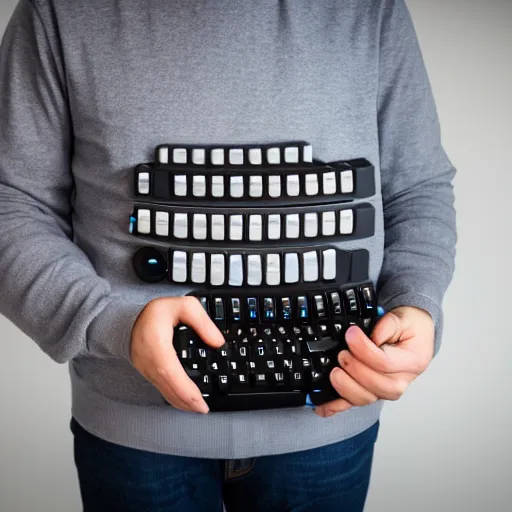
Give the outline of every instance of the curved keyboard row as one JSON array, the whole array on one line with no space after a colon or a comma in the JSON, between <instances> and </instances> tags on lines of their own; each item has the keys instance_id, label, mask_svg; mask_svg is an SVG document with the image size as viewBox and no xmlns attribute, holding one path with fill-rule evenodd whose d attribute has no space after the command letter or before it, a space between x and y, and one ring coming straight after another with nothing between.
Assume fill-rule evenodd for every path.
<instances>
[{"instance_id":1,"label":"curved keyboard row","mask_svg":"<svg viewBox=\"0 0 512 512\"><path fill-rule=\"evenodd\" d=\"M170 249L165 253L155 248L147 246L136 251L133 260L134 271L141 280L152 283L167 280L176 284L202 285L213 288L225 286L234 287L269 287L305 285L312 286L330 282L341 284L368 280L368 269L369 253L365 250L351 251L342 251L331 247L295 249L291 250L227 252L213 251L206 249Z\"/></svg>"},{"instance_id":2,"label":"curved keyboard row","mask_svg":"<svg viewBox=\"0 0 512 512\"><path fill-rule=\"evenodd\" d=\"M216 169L207 172L194 169L169 169L161 168L154 164L143 164L137 167L135 175L135 189L137 197L168 201L181 204L186 203L203 204L213 200L219 203L239 203L249 201L268 201L275 204L286 202L290 204L311 204L319 201L326 202L348 201L357 198L371 197L375 192L374 167L365 160L355 160L348 162L340 162L332 164L313 164L307 167L279 168L263 169L257 172L243 168L238 170L226 168Z\"/></svg>"},{"instance_id":3,"label":"curved keyboard row","mask_svg":"<svg viewBox=\"0 0 512 512\"><path fill-rule=\"evenodd\" d=\"M232 209L228 215L221 209L201 210L197 208L183 209L146 206L136 206L130 220L130 233L161 239L203 241L232 243L245 242L307 241L313 239L353 239L371 237L374 233L374 223L375 213L373 205L363 204L353 208L329 206L306 209L287 209L288 214L261 209Z\"/></svg>"}]
</instances>

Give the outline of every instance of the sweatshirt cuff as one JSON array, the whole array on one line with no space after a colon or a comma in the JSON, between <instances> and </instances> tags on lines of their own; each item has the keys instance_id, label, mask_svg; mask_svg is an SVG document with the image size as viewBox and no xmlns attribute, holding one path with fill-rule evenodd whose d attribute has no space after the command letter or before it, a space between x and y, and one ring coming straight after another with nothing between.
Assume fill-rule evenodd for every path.
<instances>
[{"instance_id":1,"label":"sweatshirt cuff","mask_svg":"<svg viewBox=\"0 0 512 512\"><path fill-rule=\"evenodd\" d=\"M383 295L379 294L379 305L383 307L385 311L390 311L396 308L405 306L414 307L426 311L433 319L435 329L434 352L434 356L436 356L441 346L443 330L443 314L442 307L428 297L419 293L411 292L409 291L387 298Z\"/></svg>"},{"instance_id":2,"label":"sweatshirt cuff","mask_svg":"<svg viewBox=\"0 0 512 512\"><path fill-rule=\"evenodd\" d=\"M131 344L131 335L133 327L136 321L146 304L130 303L118 298L108 304L96 318L92 322L89 327L87 335L87 349L89 353L99 356L112 356L126 360L131 364L130 348Z\"/></svg>"}]
</instances>

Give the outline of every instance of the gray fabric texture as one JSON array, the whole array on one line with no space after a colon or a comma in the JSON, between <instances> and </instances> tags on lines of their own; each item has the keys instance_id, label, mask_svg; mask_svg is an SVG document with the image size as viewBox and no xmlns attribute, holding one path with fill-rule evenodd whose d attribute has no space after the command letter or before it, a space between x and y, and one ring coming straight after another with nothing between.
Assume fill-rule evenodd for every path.
<instances>
[{"instance_id":1,"label":"gray fabric texture","mask_svg":"<svg viewBox=\"0 0 512 512\"><path fill-rule=\"evenodd\" d=\"M355 409L328 419L319 418L308 409L210 414L204 417L178 411L165 404L157 391L134 370L129 359L130 331L142 307L153 297L187 294L187 286L141 284L132 271L131 259L140 242L128 232L128 220L133 208L133 174L136 164L152 160L157 144L262 144L304 139L313 145L314 158L325 162L364 157L376 166L377 192L370 200L377 212L375 237L337 245L346 250L366 248L370 251L370 277L378 286L380 304L388 309L406 304L428 310L436 324L436 354L440 347L443 328L442 300L453 274L456 237L452 182L455 170L442 147L440 129L434 100L411 17L403 0L254 1L209 0L20 0L7 28L0 49L0 311L57 362L70 364L74 415L85 428L104 439L142 449L188 456L242 458L314 448L355 435L378 420L382 403Z\"/></svg>"}]
</instances>

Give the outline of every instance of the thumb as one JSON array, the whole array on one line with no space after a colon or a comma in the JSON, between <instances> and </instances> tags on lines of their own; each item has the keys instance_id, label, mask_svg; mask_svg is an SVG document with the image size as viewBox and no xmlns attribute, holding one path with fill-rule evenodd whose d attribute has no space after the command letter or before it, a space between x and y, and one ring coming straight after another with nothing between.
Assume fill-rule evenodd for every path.
<instances>
[{"instance_id":1,"label":"thumb","mask_svg":"<svg viewBox=\"0 0 512 512\"><path fill-rule=\"evenodd\" d=\"M392 344L399 342L402 331L402 328L400 319L396 314L391 311L380 318L372 332L371 338L376 345L380 347L382 345L386 343Z\"/></svg>"},{"instance_id":2,"label":"thumb","mask_svg":"<svg viewBox=\"0 0 512 512\"><path fill-rule=\"evenodd\" d=\"M178 321L192 328L199 337L207 344L215 348L219 348L225 344L225 340L223 335L215 324L211 319L197 298L190 296L186 296L181 299L181 307L179 308Z\"/></svg>"}]
</instances>

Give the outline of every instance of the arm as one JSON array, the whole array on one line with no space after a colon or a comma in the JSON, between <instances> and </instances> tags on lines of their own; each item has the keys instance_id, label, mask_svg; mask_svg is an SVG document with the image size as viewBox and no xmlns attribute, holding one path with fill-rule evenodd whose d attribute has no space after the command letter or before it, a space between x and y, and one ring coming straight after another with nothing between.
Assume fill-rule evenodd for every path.
<instances>
[{"instance_id":1,"label":"arm","mask_svg":"<svg viewBox=\"0 0 512 512\"><path fill-rule=\"evenodd\" d=\"M378 113L379 134L381 153L382 194L384 207L385 245L384 261L378 285L379 299L387 311L402 306L413 306L427 311L433 319L435 327L435 353L440 349L443 325L442 300L453 275L456 239L456 224L452 183L456 171L442 148L439 122L429 81L411 17L403 0L390 0L383 3L380 46Z\"/></svg>"},{"instance_id":2,"label":"arm","mask_svg":"<svg viewBox=\"0 0 512 512\"><path fill-rule=\"evenodd\" d=\"M340 352L338 359L340 367L333 370L330 377L333 386L341 397L317 408L316 413L325 417L348 410L354 406L364 406L380 399L398 400L410 385L428 366L440 347L443 327L442 300L453 275L456 239L454 200L452 185L455 171L441 145L440 127L430 85L410 15L403 0L387 0L382 3L379 70L378 118L380 148L381 180L384 214L385 240L384 260L378 284L379 302L388 312L378 323L370 339L357 327L351 327L346 334L348 349Z\"/></svg>"},{"instance_id":3,"label":"arm","mask_svg":"<svg viewBox=\"0 0 512 512\"><path fill-rule=\"evenodd\" d=\"M80 354L87 352L129 359L131 328L143 305L128 303L113 293L107 281L99 277L85 254L73 243L71 222L73 183L71 164L73 140L72 125L68 108L65 73L59 50L56 30L46 13L39 11L37 5L28 0L20 0L8 25L0 49L0 279L1 283L0 312L37 343L44 352L57 362L66 362Z\"/></svg>"}]
</instances>

